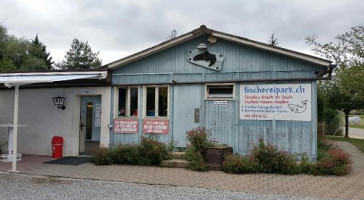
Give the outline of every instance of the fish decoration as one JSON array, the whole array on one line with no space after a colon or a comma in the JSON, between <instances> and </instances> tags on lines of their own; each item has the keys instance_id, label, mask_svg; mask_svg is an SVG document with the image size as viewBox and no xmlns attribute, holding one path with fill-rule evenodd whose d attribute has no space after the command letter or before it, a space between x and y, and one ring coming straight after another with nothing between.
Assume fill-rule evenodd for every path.
<instances>
[{"instance_id":1,"label":"fish decoration","mask_svg":"<svg viewBox=\"0 0 364 200\"><path fill-rule=\"evenodd\" d=\"M216 60L216 55L212 54L207 51L206 51L203 53L199 54L195 56L194 56L193 60L196 61L202 61L200 60L208 61L210 62L208 66L211 66L215 64Z\"/></svg>"},{"instance_id":2,"label":"fish decoration","mask_svg":"<svg viewBox=\"0 0 364 200\"><path fill-rule=\"evenodd\" d=\"M224 58L221 53L212 52L205 50L194 49L189 51L187 61L198 66L206 68L210 70L219 71L221 70L223 64Z\"/></svg>"}]
</instances>

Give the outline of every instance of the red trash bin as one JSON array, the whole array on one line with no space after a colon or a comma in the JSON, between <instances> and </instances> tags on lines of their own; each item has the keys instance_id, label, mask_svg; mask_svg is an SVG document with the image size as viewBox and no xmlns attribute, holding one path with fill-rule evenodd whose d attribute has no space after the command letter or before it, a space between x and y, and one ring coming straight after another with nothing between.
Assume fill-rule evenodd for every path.
<instances>
[{"instance_id":1,"label":"red trash bin","mask_svg":"<svg viewBox=\"0 0 364 200\"><path fill-rule=\"evenodd\" d=\"M62 158L63 142L63 137L58 136L54 136L52 139L52 158L56 159L58 158Z\"/></svg>"}]
</instances>

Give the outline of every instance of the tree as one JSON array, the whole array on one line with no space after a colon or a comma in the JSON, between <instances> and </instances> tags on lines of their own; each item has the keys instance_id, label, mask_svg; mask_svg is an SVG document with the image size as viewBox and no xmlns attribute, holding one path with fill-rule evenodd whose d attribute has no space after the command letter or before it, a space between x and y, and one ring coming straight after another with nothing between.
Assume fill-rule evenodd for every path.
<instances>
[{"instance_id":1,"label":"tree","mask_svg":"<svg viewBox=\"0 0 364 200\"><path fill-rule=\"evenodd\" d=\"M46 47L43 43L39 41L38 34L37 34L34 40L32 40L29 51L29 54L44 61L49 71L50 70L52 69L52 65L54 62L52 61L52 57L50 57L50 53L48 51L47 53Z\"/></svg>"},{"instance_id":2,"label":"tree","mask_svg":"<svg viewBox=\"0 0 364 200\"><path fill-rule=\"evenodd\" d=\"M97 57L99 53L99 52L93 53L88 43L89 42L82 42L77 39L74 39L68 52L66 52L65 59L62 63L57 64L58 68L66 70L76 70L91 69L95 69L101 66L101 60Z\"/></svg>"},{"instance_id":3,"label":"tree","mask_svg":"<svg viewBox=\"0 0 364 200\"><path fill-rule=\"evenodd\" d=\"M277 47L278 45L278 38L276 38L274 31L270 36L268 41L268 45L274 46Z\"/></svg>"},{"instance_id":4,"label":"tree","mask_svg":"<svg viewBox=\"0 0 364 200\"><path fill-rule=\"evenodd\" d=\"M0 25L0 71L21 71L44 70L48 70L45 62L41 59L34 56L29 52L32 52L31 43L27 40L23 38L18 38L9 34L8 36L6 27Z\"/></svg>"},{"instance_id":5,"label":"tree","mask_svg":"<svg viewBox=\"0 0 364 200\"><path fill-rule=\"evenodd\" d=\"M321 56L335 61L339 65L335 72L335 76L333 77L332 81L325 83L325 94L326 94L331 106L336 109L341 110L345 115L345 137L349 137L348 120L349 113L353 110L364 108L364 33L364 26L358 26L356 27L352 27L350 31L340 35L335 38L338 41L335 43L333 42L322 44L316 41L317 37L315 36L307 37L306 42L311 45L314 45L314 49L312 49L315 53Z\"/></svg>"},{"instance_id":6,"label":"tree","mask_svg":"<svg viewBox=\"0 0 364 200\"><path fill-rule=\"evenodd\" d=\"M175 29L171 31L171 33L167 36L167 40L171 40L177 37L177 32Z\"/></svg>"}]
</instances>

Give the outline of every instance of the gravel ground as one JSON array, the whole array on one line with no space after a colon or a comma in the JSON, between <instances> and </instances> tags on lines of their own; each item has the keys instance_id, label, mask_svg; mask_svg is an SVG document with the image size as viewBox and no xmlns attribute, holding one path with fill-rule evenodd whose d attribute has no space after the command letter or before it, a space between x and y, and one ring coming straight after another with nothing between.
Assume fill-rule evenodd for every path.
<instances>
[{"instance_id":1,"label":"gravel ground","mask_svg":"<svg viewBox=\"0 0 364 200\"><path fill-rule=\"evenodd\" d=\"M184 187L157 185L150 185L130 183L87 180L73 179L49 177L35 176L19 174L0 173L0 200L13 199L32 199L36 200L49 199L130 199L171 199L175 200L180 199L236 199L252 200L254 199L275 200L281 199L288 200L301 200L316 199L314 198L301 198L271 195L262 195L223 191L199 188Z\"/></svg>"}]
</instances>

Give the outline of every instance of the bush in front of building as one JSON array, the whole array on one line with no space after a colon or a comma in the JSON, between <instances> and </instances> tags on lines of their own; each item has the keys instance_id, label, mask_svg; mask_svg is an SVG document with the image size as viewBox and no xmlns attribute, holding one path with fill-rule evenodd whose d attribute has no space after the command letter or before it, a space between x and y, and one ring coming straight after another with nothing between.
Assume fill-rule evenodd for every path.
<instances>
[{"instance_id":1,"label":"bush in front of building","mask_svg":"<svg viewBox=\"0 0 364 200\"><path fill-rule=\"evenodd\" d=\"M215 144L210 139L211 133L205 128L198 127L189 131L187 131L186 135L189 143L186 149L186 158L190 163L189 168L196 171L206 171L209 169L206 163L202 154L202 152L205 148L213 146Z\"/></svg>"},{"instance_id":2,"label":"bush in front of building","mask_svg":"<svg viewBox=\"0 0 364 200\"><path fill-rule=\"evenodd\" d=\"M97 165L111 165L113 163L112 156L112 152L109 148L101 147L99 149L94 152L93 153L90 161L94 164Z\"/></svg>"},{"instance_id":3,"label":"bush in front of building","mask_svg":"<svg viewBox=\"0 0 364 200\"><path fill-rule=\"evenodd\" d=\"M94 152L92 155L91 162L97 165L124 164L143 165L160 165L163 160L169 159L169 152L167 146L163 143L158 141L153 138L142 137L140 144L126 145L120 145L114 148L104 148L102 147Z\"/></svg>"},{"instance_id":4,"label":"bush in front of building","mask_svg":"<svg viewBox=\"0 0 364 200\"><path fill-rule=\"evenodd\" d=\"M294 174L298 173L297 168L296 162L293 156L285 152L280 150L275 146L271 144L265 144L261 137L258 144L253 146L253 148L250 154L246 156L240 156L236 155L228 156L224 163L222 168L224 172L233 173L271 173L290 174Z\"/></svg>"},{"instance_id":5,"label":"bush in front of building","mask_svg":"<svg viewBox=\"0 0 364 200\"><path fill-rule=\"evenodd\" d=\"M336 147L332 147L328 152L327 156L324 157L317 162L313 171L314 176L315 175L327 175L327 174L340 176L348 174L351 172L352 168L350 156L349 154Z\"/></svg>"},{"instance_id":6,"label":"bush in front of building","mask_svg":"<svg viewBox=\"0 0 364 200\"><path fill-rule=\"evenodd\" d=\"M245 156L234 155L228 156L223 164L222 171L229 173L236 173L240 174L249 173L268 173L291 174L297 174L330 175L336 175L340 176L348 174L351 172L351 163L350 156L339 148L329 144L325 141L320 141L318 147L318 162L308 162L308 158L302 155L300 164L296 162L293 156L283 151L278 150L278 148L270 144L265 144L261 138L258 144L254 146L252 151L249 155Z\"/></svg>"},{"instance_id":7,"label":"bush in front of building","mask_svg":"<svg viewBox=\"0 0 364 200\"><path fill-rule=\"evenodd\" d=\"M257 171L267 173L293 174L297 173L296 166L296 162L294 158L291 154L288 154L288 153L278 149L275 145L269 144L265 144L263 139L261 137L258 144L254 146L253 147L250 157L253 161L257 163L257 167L258 167Z\"/></svg>"}]
</instances>

